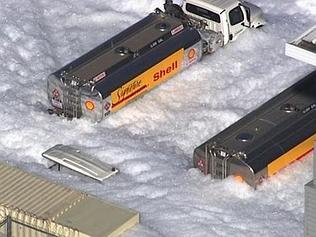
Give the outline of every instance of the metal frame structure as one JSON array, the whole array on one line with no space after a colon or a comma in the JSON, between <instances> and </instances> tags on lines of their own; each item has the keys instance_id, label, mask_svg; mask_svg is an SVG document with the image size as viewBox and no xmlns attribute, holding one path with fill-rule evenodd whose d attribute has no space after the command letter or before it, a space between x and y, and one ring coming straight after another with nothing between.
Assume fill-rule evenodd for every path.
<instances>
[{"instance_id":1,"label":"metal frame structure","mask_svg":"<svg viewBox=\"0 0 316 237\"><path fill-rule=\"evenodd\" d=\"M314 175L314 179L305 185L305 212L304 229L305 237L314 237L316 232L316 150L316 145L315 143L314 150L314 158L313 163L314 163L313 167L314 167L313 171Z\"/></svg>"},{"instance_id":2,"label":"metal frame structure","mask_svg":"<svg viewBox=\"0 0 316 237\"><path fill-rule=\"evenodd\" d=\"M285 54L288 56L299 60L310 64L316 66L316 26L312 27L312 28L305 32L296 39L286 44L285 50Z\"/></svg>"}]
</instances>

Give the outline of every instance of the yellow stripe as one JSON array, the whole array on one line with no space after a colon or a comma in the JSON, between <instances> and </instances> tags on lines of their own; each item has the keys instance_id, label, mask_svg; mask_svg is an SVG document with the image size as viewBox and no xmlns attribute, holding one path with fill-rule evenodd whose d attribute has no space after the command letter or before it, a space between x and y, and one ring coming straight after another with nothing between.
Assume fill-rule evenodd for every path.
<instances>
[{"instance_id":1,"label":"yellow stripe","mask_svg":"<svg viewBox=\"0 0 316 237\"><path fill-rule=\"evenodd\" d=\"M300 158L305 155L310 151L313 149L314 143L316 139L316 134L314 134L314 135L304 141L283 155L281 156L276 160L275 160L268 165L268 176L272 176L280 170L284 168L294 161Z\"/></svg>"}]
</instances>

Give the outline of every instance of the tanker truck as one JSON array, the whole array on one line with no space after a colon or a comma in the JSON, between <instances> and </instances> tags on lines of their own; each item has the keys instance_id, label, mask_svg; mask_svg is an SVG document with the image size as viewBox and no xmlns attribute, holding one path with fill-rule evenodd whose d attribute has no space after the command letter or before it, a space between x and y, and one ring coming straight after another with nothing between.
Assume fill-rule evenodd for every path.
<instances>
[{"instance_id":1,"label":"tanker truck","mask_svg":"<svg viewBox=\"0 0 316 237\"><path fill-rule=\"evenodd\" d=\"M237 39L240 34L249 28L257 28L263 26L265 22L260 8L248 2L235 0L185 0L182 6L175 4L169 0L165 0L164 11L157 8L154 12L82 56L53 73L48 77L47 84L48 99L52 107L49 111L50 113L64 116L70 119L84 117L96 122L100 121L111 113L116 111L182 70L199 61L206 55L214 53L217 49Z\"/></svg>"}]
</instances>

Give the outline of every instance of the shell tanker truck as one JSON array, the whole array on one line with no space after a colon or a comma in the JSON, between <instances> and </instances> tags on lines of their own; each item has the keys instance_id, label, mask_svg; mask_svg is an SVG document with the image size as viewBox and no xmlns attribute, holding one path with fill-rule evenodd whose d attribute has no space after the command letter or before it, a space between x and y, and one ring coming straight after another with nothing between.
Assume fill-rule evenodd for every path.
<instances>
[{"instance_id":1,"label":"shell tanker truck","mask_svg":"<svg viewBox=\"0 0 316 237\"><path fill-rule=\"evenodd\" d=\"M242 180L255 188L264 180L272 176L295 161L302 158L313 150L316 137L316 71L314 71L245 116L219 133L203 143L196 148L193 155L194 166L202 171L205 175L209 175L216 179L223 179L229 176L235 176L238 180ZM296 39L286 44L285 51L286 55L311 64L316 66L316 25ZM315 184L312 182L306 185L306 222L305 229L308 236L315 236L316 226L316 218L315 214L316 200L316 193Z\"/></svg>"},{"instance_id":2,"label":"shell tanker truck","mask_svg":"<svg viewBox=\"0 0 316 237\"><path fill-rule=\"evenodd\" d=\"M175 74L200 60L204 55L213 53L219 48L234 40L248 28L258 28L264 24L261 8L247 2L234 0L185 0L182 6L173 3L173 1L167 0L164 5L164 11L157 9L152 13L138 22L84 55L53 73L48 78L48 98L52 106L51 113L64 116L68 118L76 118L85 117L95 121L100 121L107 116L161 83Z\"/></svg>"}]
</instances>

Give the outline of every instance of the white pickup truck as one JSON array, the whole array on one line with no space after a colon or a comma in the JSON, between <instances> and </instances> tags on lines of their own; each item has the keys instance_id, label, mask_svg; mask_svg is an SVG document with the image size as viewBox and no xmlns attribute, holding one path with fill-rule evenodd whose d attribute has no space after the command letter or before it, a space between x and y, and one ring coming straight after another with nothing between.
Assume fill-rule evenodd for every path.
<instances>
[{"instance_id":1,"label":"white pickup truck","mask_svg":"<svg viewBox=\"0 0 316 237\"><path fill-rule=\"evenodd\" d=\"M262 10L257 6L246 1L232 0L186 0L183 2L182 9L185 17L189 18L190 22L196 22L196 28L198 28L213 32L220 35L220 37L211 37L207 34L203 34L210 38L214 38L221 42L209 42L210 46L210 53L217 49L211 46L225 46L228 42L233 41L243 32L248 28L258 28L264 25L265 23ZM172 0L167 0L165 4L166 12L180 12L178 5L174 4Z\"/></svg>"}]
</instances>

